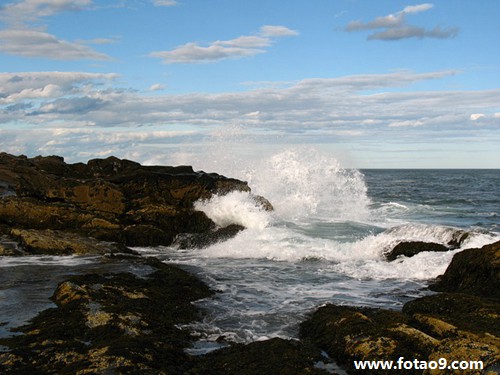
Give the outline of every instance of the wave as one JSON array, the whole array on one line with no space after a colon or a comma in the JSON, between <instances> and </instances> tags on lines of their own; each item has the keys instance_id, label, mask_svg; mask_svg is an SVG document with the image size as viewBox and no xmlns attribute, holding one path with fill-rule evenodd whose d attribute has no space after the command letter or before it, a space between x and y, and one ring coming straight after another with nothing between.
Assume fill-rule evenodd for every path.
<instances>
[{"instance_id":1,"label":"wave","mask_svg":"<svg viewBox=\"0 0 500 375\"><path fill-rule=\"evenodd\" d=\"M292 221L286 220L278 213L265 211L255 202L250 194L245 192L234 192L223 196L215 196L210 201L196 202L196 208L203 211L220 226L239 224L248 228L231 239L198 251L197 256L205 258L262 259L279 262L326 262L321 267L330 272L334 272L355 278L387 279L392 278L426 280L434 278L443 273L456 251L440 253L422 253L410 258L403 257L390 263L385 260L384 254L403 241L418 241L438 243L457 247L461 250L474 247L480 247L497 239L497 234L483 231L465 230L452 227L426 224L410 223L389 228L380 228L374 233L375 226L363 225L356 221L310 221L306 224L298 220ZM353 239L347 241L337 233L340 226L345 231L350 229ZM324 236L321 231L330 231L331 237Z\"/></svg>"}]
</instances>

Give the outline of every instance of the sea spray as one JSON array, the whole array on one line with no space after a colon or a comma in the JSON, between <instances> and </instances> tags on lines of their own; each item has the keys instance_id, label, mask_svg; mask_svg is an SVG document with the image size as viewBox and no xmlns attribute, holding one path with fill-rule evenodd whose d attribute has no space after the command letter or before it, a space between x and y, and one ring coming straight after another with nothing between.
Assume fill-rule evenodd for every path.
<instances>
[{"instance_id":1,"label":"sea spray","mask_svg":"<svg viewBox=\"0 0 500 375\"><path fill-rule=\"evenodd\" d=\"M283 219L304 221L309 219L332 220L359 220L367 217L369 201L365 184L361 172L354 170L349 170L342 168L336 159L331 156L309 147L294 147L277 153L259 162L256 167L251 170L251 174L247 174L247 178L253 189L270 200L278 213Z\"/></svg>"},{"instance_id":2,"label":"sea spray","mask_svg":"<svg viewBox=\"0 0 500 375\"><path fill-rule=\"evenodd\" d=\"M203 212L216 223L219 227L225 227L232 224L238 224L250 229L262 229L268 226L272 219L271 215L266 211L252 195L247 192L234 191L224 195L216 195L209 199L195 202L195 209Z\"/></svg>"},{"instance_id":3,"label":"sea spray","mask_svg":"<svg viewBox=\"0 0 500 375\"><path fill-rule=\"evenodd\" d=\"M207 312L203 321L190 326L200 334L200 348L212 348L222 341L248 342L273 337L297 337L297 326L308 313L324 303L344 304L399 309L407 301L428 294L427 284L445 271L454 254L466 248L477 247L498 240L498 173L451 171L357 171L342 167L333 155L304 145L284 146L271 151L262 145L252 145L240 128L214 136L210 145L200 147L202 156L186 152L179 162L247 181L253 193L267 197L276 209L273 213L261 211L246 192L214 197L208 201L195 203L198 210L202 210L220 226L237 223L248 227L231 239L202 249L182 251L174 248L160 248L157 255L169 261L186 266L219 292L212 298L197 302ZM402 241L421 241L448 244L462 231L469 233L456 250L445 252L424 252L411 257L402 257L388 263L383 254ZM483 190L476 192L478 180L491 181L481 185Z\"/></svg>"}]
</instances>

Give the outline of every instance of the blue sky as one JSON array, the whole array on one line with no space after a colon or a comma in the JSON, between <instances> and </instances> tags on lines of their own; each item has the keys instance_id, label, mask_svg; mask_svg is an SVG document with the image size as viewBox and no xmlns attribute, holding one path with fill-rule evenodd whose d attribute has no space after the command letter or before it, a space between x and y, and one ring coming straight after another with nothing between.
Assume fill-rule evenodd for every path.
<instances>
[{"instance_id":1,"label":"blue sky","mask_svg":"<svg viewBox=\"0 0 500 375\"><path fill-rule=\"evenodd\" d=\"M466 0L422 2L370 0L106 0L4 0L0 6L0 150L16 154L37 155L59 154L72 162L113 155L150 163L172 162L171 154L189 155L214 139L214 134L237 134L229 142L243 142L246 153L304 145L313 146L337 157L346 167L369 168L500 168L500 51L498 47L500 4L497 0L470 1Z\"/></svg>"}]
</instances>

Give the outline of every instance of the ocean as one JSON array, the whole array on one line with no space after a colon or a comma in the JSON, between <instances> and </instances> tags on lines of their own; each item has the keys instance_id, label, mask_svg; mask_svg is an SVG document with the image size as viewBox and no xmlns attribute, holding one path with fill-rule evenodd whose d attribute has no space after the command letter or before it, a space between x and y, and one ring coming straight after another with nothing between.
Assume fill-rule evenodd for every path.
<instances>
[{"instance_id":1,"label":"ocean","mask_svg":"<svg viewBox=\"0 0 500 375\"><path fill-rule=\"evenodd\" d=\"M359 170L343 168L336 159L315 149L295 149L291 148L246 163L231 161L225 164L201 166L205 170L248 181L253 193L266 197L274 205L274 211L263 211L247 193L235 192L196 203L197 209L202 210L220 226L236 223L248 228L232 239L203 249L181 250L174 247L136 248L140 252L179 266L195 274L218 292L214 297L196 302L205 312L203 319L186 327L193 331L198 341L189 353L200 354L236 342L246 343L275 337L297 338L299 323L318 307L326 303L399 309L409 300L432 293L427 288L430 282L445 271L454 254L463 249L478 247L500 240L500 170ZM0 323L0 337L10 334L9 329L51 305L48 299L61 275L99 267L96 257L59 257L40 256L21 258L1 258ZM402 241L425 241L446 244L462 231L471 233L458 250L438 253L425 252L410 258L402 257L392 262L386 261L383 254Z\"/></svg>"},{"instance_id":2,"label":"ocean","mask_svg":"<svg viewBox=\"0 0 500 375\"><path fill-rule=\"evenodd\" d=\"M203 321L189 326L200 338L191 352L195 354L223 346L225 341L246 343L276 337L296 339L300 322L319 306L331 302L340 304L398 309L408 300L432 293L426 289L430 282L445 271L454 254L463 249L482 246L500 239L500 170L356 170L343 168L335 159L315 149L304 148L284 150L248 165L241 163L217 163L227 175L248 181L254 193L264 196L274 205L274 212L266 212L259 209L247 193L233 193L196 204L221 227L235 222L248 228L228 241L204 249L182 250L173 248L139 249L145 253L158 256L167 262L179 265L197 275L219 293L215 297L197 302L207 313ZM461 232L466 230L470 235L458 250L441 253L422 253L410 258L404 257L388 263L382 255L401 241L424 241L446 244Z\"/></svg>"}]
</instances>

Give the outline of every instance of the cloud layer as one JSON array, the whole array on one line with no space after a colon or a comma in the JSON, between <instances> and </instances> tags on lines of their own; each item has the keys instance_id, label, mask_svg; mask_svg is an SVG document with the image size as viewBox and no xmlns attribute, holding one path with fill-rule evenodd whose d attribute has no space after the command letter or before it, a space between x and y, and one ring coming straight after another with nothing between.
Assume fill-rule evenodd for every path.
<instances>
[{"instance_id":1,"label":"cloud layer","mask_svg":"<svg viewBox=\"0 0 500 375\"><path fill-rule=\"evenodd\" d=\"M124 156L131 150L152 150L160 144L164 147L197 140L207 135L214 126L238 125L248 130L251 134L270 135L283 137L289 142L374 142L386 144L393 139L411 141L440 142L468 138L473 139L486 132L491 136L491 130L500 128L498 109L500 90L476 91L411 91L412 84L428 80L438 80L459 73L455 71L443 71L424 73L401 71L395 73L309 79L253 89L248 91L211 94L196 93L180 95L153 95L115 87L117 75L76 72L16 73L0 73L0 125L4 128L0 142L0 149L10 152L31 154L63 154L74 160L113 154Z\"/></svg>"},{"instance_id":2,"label":"cloud layer","mask_svg":"<svg viewBox=\"0 0 500 375\"><path fill-rule=\"evenodd\" d=\"M409 15L427 11L433 8L434 4L425 3L420 5L407 6L402 10L394 14L378 17L372 21L364 22L358 20L350 22L345 28L345 31L350 32L362 31L366 30L373 31L367 38L369 40L380 40L391 41L412 38L429 38L446 39L455 37L458 33L458 28L443 29L440 27L435 27L431 29L426 29L422 27L407 24L406 16Z\"/></svg>"}]
</instances>

